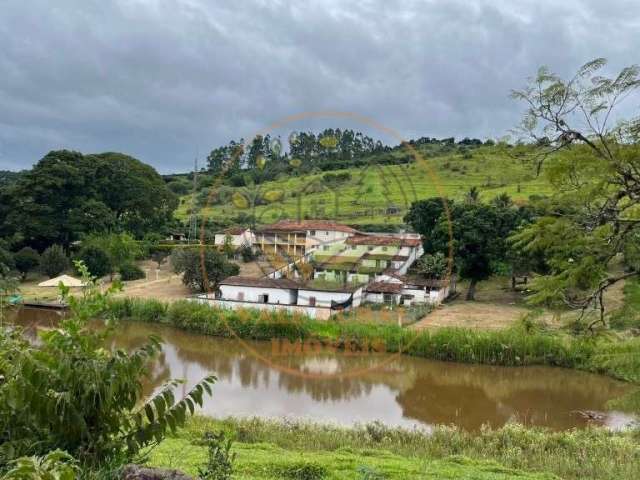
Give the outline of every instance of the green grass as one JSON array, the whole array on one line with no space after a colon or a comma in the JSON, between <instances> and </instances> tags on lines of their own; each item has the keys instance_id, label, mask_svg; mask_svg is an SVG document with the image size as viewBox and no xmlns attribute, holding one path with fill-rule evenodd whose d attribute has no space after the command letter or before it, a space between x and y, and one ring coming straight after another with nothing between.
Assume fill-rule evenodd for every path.
<instances>
[{"instance_id":1,"label":"green grass","mask_svg":"<svg viewBox=\"0 0 640 480\"><path fill-rule=\"evenodd\" d=\"M484 146L473 150L473 158L465 159L458 153L432 157L425 153L424 162L386 166L372 165L365 168L354 168L332 172L349 172L352 179L332 190L323 186L322 177L327 172L298 176L291 176L254 187L230 188L229 200L203 209L201 213L210 219L217 221L229 220L241 213L255 214L258 223L270 223L282 217L297 218L299 212L300 218L327 218L351 224L382 223L402 224L402 218L412 202L424 198L445 196L454 199L459 199L473 186L479 187L484 201L506 193L516 200L526 201L531 195L550 193L549 185L535 175L535 165L526 157L514 158L511 154L497 147ZM253 192L248 198L263 197L268 204L258 206L253 210L231 200L234 192L244 193ZM175 216L181 219L186 219L191 202L191 195L183 196ZM392 205L400 209L396 214L386 214L385 210ZM278 198L276 202L268 203L268 198Z\"/></svg>"},{"instance_id":2,"label":"green grass","mask_svg":"<svg viewBox=\"0 0 640 480\"><path fill-rule=\"evenodd\" d=\"M611 326L617 329L640 328L640 278L635 277L627 280L623 289L624 299L624 305L619 311L614 313L610 321Z\"/></svg>"},{"instance_id":3,"label":"green grass","mask_svg":"<svg viewBox=\"0 0 640 480\"><path fill-rule=\"evenodd\" d=\"M414 478L435 479L549 479L553 478L615 480L638 478L640 474L640 445L632 433L613 433L601 428L558 432L512 424L496 430L484 429L473 434L452 427L438 426L431 433L372 424L348 428L297 421L228 418L223 420L196 417L175 437L169 438L152 450L148 461L151 465L179 469L194 475L205 461L206 452L201 440L204 432L224 430L234 439L232 450L237 453L234 479L316 478L337 479L362 479L364 470L380 474L368 478L405 479ZM323 477L283 477L282 472L301 470L300 466L308 466L307 471L326 472Z\"/></svg>"},{"instance_id":4,"label":"green grass","mask_svg":"<svg viewBox=\"0 0 640 480\"><path fill-rule=\"evenodd\" d=\"M193 332L222 337L238 337L255 340L288 339L292 344L310 338L341 349L346 343L359 350L375 349L401 353L437 360L510 366L539 365L559 366L580 369L609 375L615 378L640 383L640 338L621 340L607 337L575 336L528 326L524 323L502 330L482 331L460 328L415 331L392 325L342 321L316 321L305 316L279 311L259 311L250 309L230 310L214 308L185 300L166 305L158 300L126 299L111 300L109 309L117 318L165 324Z\"/></svg>"}]
</instances>

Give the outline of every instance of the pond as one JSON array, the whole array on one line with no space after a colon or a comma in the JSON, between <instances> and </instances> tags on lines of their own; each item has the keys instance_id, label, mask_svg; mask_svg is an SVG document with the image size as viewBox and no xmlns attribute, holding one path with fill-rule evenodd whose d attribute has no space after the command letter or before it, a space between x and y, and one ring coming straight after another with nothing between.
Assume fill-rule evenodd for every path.
<instances>
[{"instance_id":1,"label":"pond","mask_svg":"<svg viewBox=\"0 0 640 480\"><path fill-rule=\"evenodd\" d=\"M270 342L244 342L195 334L160 325L124 322L118 326L112 345L130 350L143 344L150 334L159 335L164 341L162 352L144 386L146 393L151 394L169 379L182 378L187 380L182 389L186 391L210 372L218 377L213 396L205 400L203 413L218 417L237 416L293 417L348 425L376 421L391 425L428 427L435 424L454 424L464 429L477 430L483 423L499 428L512 418L529 425L546 426L557 430L596 424L619 430L634 420L632 415L606 409L607 402L634 391L637 387L602 376L573 370L548 367L502 367L441 362L412 357L384 354L362 355L312 351L305 354L286 353ZM11 320L24 326L28 335L35 337L36 328L53 326L59 318L59 312L24 308L13 312Z\"/></svg>"}]
</instances>

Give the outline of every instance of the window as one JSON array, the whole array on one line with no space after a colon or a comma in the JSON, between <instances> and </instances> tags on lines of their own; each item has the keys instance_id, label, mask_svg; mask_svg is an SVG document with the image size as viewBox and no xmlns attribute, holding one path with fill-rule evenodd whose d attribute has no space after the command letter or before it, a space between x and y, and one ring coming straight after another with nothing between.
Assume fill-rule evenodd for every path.
<instances>
[{"instance_id":1,"label":"window","mask_svg":"<svg viewBox=\"0 0 640 480\"><path fill-rule=\"evenodd\" d=\"M357 248L357 246L356 245L352 245L351 248L352 250L356 250Z\"/></svg>"},{"instance_id":2,"label":"window","mask_svg":"<svg viewBox=\"0 0 640 480\"><path fill-rule=\"evenodd\" d=\"M382 251L387 251L387 247L385 246L383 246L382 249Z\"/></svg>"},{"instance_id":3,"label":"window","mask_svg":"<svg viewBox=\"0 0 640 480\"><path fill-rule=\"evenodd\" d=\"M324 245L323 248L324 251L328 251L330 249L329 245Z\"/></svg>"},{"instance_id":4,"label":"window","mask_svg":"<svg viewBox=\"0 0 640 480\"><path fill-rule=\"evenodd\" d=\"M315 230L311 230L310 233L311 236L315 236L316 235L316 231Z\"/></svg>"},{"instance_id":5,"label":"window","mask_svg":"<svg viewBox=\"0 0 640 480\"><path fill-rule=\"evenodd\" d=\"M328 233L330 232L326 231L324 232L325 236L328 236L330 234Z\"/></svg>"},{"instance_id":6,"label":"window","mask_svg":"<svg viewBox=\"0 0 640 480\"><path fill-rule=\"evenodd\" d=\"M311 296L310 298L309 296L309 306L315 306L316 304L316 297Z\"/></svg>"},{"instance_id":7,"label":"window","mask_svg":"<svg viewBox=\"0 0 640 480\"><path fill-rule=\"evenodd\" d=\"M237 296L237 300L240 301L244 301L244 292L238 292Z\"/></svg>"},{"instance_id":8,"label":"window","mask_svg":"<svg viewBox=\"0 0 640 480\"><path fill-rule=\"evenodd\" d=\"M267 294L262 294L261 296L260 294L258 301L262 303L268 303L269 299L269 295Z\"/></svg>"},{"instance_id":9,"label":"window","mask_svg":"<svg viewBox=\"0 0 640 480\"><path fill-rule=\"evenodd\" d=\"M373 246L369 246L367 247L368 251L373 251L374 247Z\"/></svg>"}]
</instances>

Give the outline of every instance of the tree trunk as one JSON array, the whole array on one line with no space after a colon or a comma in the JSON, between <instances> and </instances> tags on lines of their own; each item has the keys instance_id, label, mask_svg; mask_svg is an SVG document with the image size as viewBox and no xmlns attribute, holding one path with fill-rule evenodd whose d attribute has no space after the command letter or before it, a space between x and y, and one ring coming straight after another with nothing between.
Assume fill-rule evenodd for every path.
<instances>
[{"instance_id":1,"label":"tree trunk","mask_svg":"<svg viewBox=\"0 0 640 480\"><path fill-rule=\"evenodd\" d=\"M466 296L466 300L469 301L474 301L475 299L475 294L477 282L477 280L473 279L471 279L467 292Z\"/></svg>"}]
</instances>

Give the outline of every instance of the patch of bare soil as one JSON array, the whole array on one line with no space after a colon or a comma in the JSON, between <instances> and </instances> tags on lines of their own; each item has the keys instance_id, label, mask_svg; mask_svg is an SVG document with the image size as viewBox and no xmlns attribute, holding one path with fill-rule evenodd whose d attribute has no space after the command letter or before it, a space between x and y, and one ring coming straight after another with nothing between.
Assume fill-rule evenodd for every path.
<instances>
[{"instance_id":1,"label":"patch of bare soil","mask_svg":"<svg viewBox=\"0 0 640 480\"><path fill-rule=\"evenodd\" d=\"M450 327L461 327L479 329L501 329L510 326L531 312L525 305L522 293L510 289L509 279L501 278L482 282L478 286L475 301L466 301L464 297L466 293L466 284L458 285L458 296L452 301L441 306L410 327L416 329ZM551 314L543 314L542 319L547 323L556 323Z\"/></svg>"}]
</instances>

